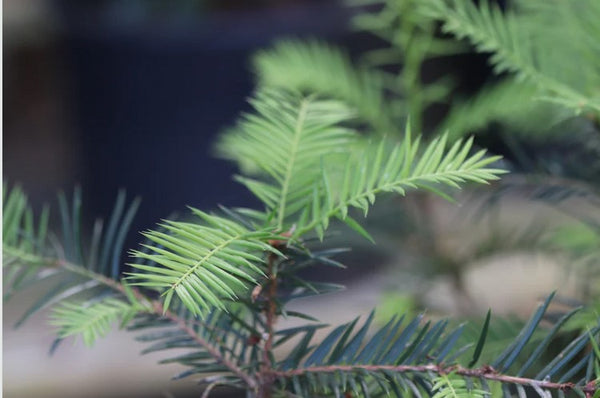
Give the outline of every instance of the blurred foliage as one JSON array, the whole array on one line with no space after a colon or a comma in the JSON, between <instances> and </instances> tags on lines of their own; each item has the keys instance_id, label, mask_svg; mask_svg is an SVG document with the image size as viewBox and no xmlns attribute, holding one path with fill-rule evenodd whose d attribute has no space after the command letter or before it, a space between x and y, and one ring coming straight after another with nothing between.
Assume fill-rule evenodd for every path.
<instances>
[{"instance_id":1,"label":"blurred foliage","mask_svg":"<svg viewBox=\"0 0 600 398\"><path fill-rule=\"evenodd\" d=\"M477 2L456 0L354 0L347 3L355 11L352 26L379 39L380 46L361 54L354 61L340 48L318 41L287 40L275 43L272 48L258 52L252 61L260 84L316 93L343 100L356 110L366 130L389 136L397 135L398 126L410 116L412 126L419 131L427 130L434 137L447 131L450 140L477 133L476 142L504 155L509 169L524 175L537 175L528 184L543 180L545 175L561 178L541 200L552 206L571 197L572 181L595 186L600 180L600 3L593 0L550 1L542 0L496 2L488 0ZM532 225L505 226L500 223L489 222L491 230L470 249L462 249L458 255L443 248L442 239L432 221L434 205L426 194L419 194L403 216L401 230L385 231L403 235L392 244L416 259L417 269L432 275L439 273L452 275L459 295L465 294L462 279L469 263L486 256L520 250L556 250L547 238L549 227L533 218ZM461 85L465 78L447 66L470 53L481 53L488 57L491 70L487 83L474 94L465 95ZM492 204L500 203L502 196L518 194L518 184L497 185L480 215L490 211ZM444 104L448 112L437 122L427 121L432 106ZM430 64L436 65L438 71L424 75ZM584 277L583 284L594 285L591 280Z\"/></svg>"}]
</instances>

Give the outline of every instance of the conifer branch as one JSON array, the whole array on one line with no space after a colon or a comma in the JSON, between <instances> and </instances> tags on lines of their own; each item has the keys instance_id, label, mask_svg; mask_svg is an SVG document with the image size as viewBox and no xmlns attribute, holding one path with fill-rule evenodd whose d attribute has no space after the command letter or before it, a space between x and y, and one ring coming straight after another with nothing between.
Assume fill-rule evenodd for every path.
<instances>
[{"instance_id":1,"label":"conifer branch","mask_svg":"<svg viewBox=\"0 0 600 398\"><path fill-rule=\"evenodd\" d=\"M525 386L535 386L542 389L566 391L579 391L589 396L593 396L600 388L598 381L592 381L582 386L578 386L571 382L558 383L547 380L539 380L530 378L513 376L506 374L502 374L490 366L483 366L479 368L470 369L458 365L446 366L442 364L427 364L425 365L339 365L317 366L281 371L273 371L273 376L284 378L290 378L296 376L304 376L308 374L317 374L343 372L350 372L365 371L370 373L377 372L410 373L433 373L437 375L443 375L452 373L461 376L469 378L474 378L500 382L506 384L515 384Z\"/></svg>"},{"instance_id":2,"label":"conifer branch","mask_svg":"<svg viewBox=\"0 0 600 398\"><path fill-rule=\"evenodd\" d=\"M155 314L165 317L173 322L177 327L183 331L197 343L203 347L214 359L217 362L228 368L231 372L245 382L247 386L250 390L254 390L258 385L257 380L244 371L234 363L221 354L218 349L196 333L193 328L188 325L186 321L170 311L165 311L162 305L159 301L153 301L153 307Z\"/></svg>"},{"instance_id":3,"label":"conifer branch","mask_svg":"<svg viewBox=\"0 0 600 398\"><path fill-rule=\"evenodd\" d=\"M275 334L275 324L277 316L277 304L276 302L278 277L276 271L275 261L277 260L277 255L270 253L268 259L267 264L268 268L267 273L267 279L268 287L265 296L266 300L265 317L265 321L266 337L263 349L263 362L261 368L261 396L270 397L272 386L275 379L272 374L273 364L271 359L273 347L273 342Z\"/></svg>"},{"instance_id":4,"label":"conifer branch","mask_svg":"<svg viewBox=\"0 0 600 398\"><path fill-rule=\"evenodd\" d=\"M140 292L140 290L134 287L128 287L138 301L145 303L147 308L151 308L155 315L165 317L170 320L181 330L188 334L191 338L205 349L215 360L227 368L247 384L248 388L253 389L257 387L257 381L232 362L223 356L218 349L196 333L186 322L186 321L170 311L165 311L162 303L158 300L152 300ZM86 269L82 267L61 259L53 259L36 257L36 264L43 267L64 269L64 270L96 281L108 287L117 292L127 295L127 290L123 284L110 278Z\"/></svg>"},{"instance_id":5,"label":"conifer branch","mask_svg":"<svg viewBox=\"0 0 600 398\"><path fill-rule=\"evenodd\" d=\"M277 214L278 218L277 222L278 230L282 230L284 220L286 213L286 203L292 177L294 176L293 172L296 165L296 158L298 155L302 134L303 133L307 110L308 100L302 100L300 105L293 129L293 135L290 147L289 160L285 166L285 172L284 172Z\"/></svg>"}]
</instances>

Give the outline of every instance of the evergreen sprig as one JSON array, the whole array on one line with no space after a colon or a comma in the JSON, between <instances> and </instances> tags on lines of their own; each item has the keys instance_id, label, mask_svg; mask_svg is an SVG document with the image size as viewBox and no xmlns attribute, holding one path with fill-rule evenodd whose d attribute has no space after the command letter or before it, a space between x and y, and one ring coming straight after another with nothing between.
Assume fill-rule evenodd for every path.
<instances>
[{"instance_id":1,"label":"evergreen sprig","mask_svg":"<svg viewBox=\"0 0 600 398\"><path fill-rule=\"evenodd\" d=\"M266 230L251 231L231 220L192 209L192 212L202 220L204 224L184 222L166 221L161 225L165 232L151 231L142 234L150 241L143 245L148 251L132 251L133 257L151 261L154 265L139 264L135 263L131 264L138 272L131 273L128 278L132 285L156 288L164 291L164 311L168 310L175 293L193 314L205 316L206 312L216 309L225 310L224 300L233 300L237 298L237 293L246 289L248 284L256 284L256 276L263 274L257 264L265 262L264 253L282 254L266 242L277 237Z\"/></svg>"},{"instance_id":2,"label":"evergreen sprig","mask_svg":"<svg viewBox=\"0 0 600 398\"><path fill-rule=\"evenodd\" d=\"M320 41L283 40L274 44L272 48L257 52L253 57L252 62L259 86L266 87L276 87L292 90L297 90L307 93L318 93L343 101L356 110L357 114L376 131L389 134L396 129L395 123L399 121L392 119L389 101L384 92L385 82L384 76L380 71L365 67L356 66L341 49Z\"/></svg>"},{"instance_id":3,"label":"evergreen sprig","mask_svg":"<svg viewBox=\"0 0 600 398\"><path fill-rule=\"evenodd\" d=\"M548 298L523 329L489 365L471 368L484 354L489 321L485 322L476 342L462 343L463 326L453 327L448 320L432 321L421 315L411 319L396 318L381 326L375 325L373 312L362 325L359 318L331 329L323 339L314 340L315 332L325 326L309 315L289 310L287 306L293 299L335 291L339 286L304 279L298 271L320 264L341 267L333 257L341 250L312 250L311 234L315 232L322 239L332 217L338 217L368 238L368 232L347 214L353 206L366 213L382 193L406 195L408 189L427 189L447 198L444 188L458 189L467 182L484 183L495 180L504 171L490 167L497 157L487 157L484 150L472 151L472 141L457 141L448 147L445 135L425 145L407 129L401 140L367 139L352 128L353 111L340 101L279 91L260 91L251 102L255 111L244 116L236 128L225 134L220 145L221 153L244 167L239 180L264 203L264 210L222 208L223 216L192 209L194 219L164 221L154 230L143 233L145 240L134 254L133 272L122 272L119 266L123 242L139 201L127 206L124 194L119 195L106 231L97 220L90 240L83 237L81 193L77 189L70 203L63 194L59 198L62 248L50 245L46 211L36 218L23 192L18 187L4 195L5 267L12 290L57 277L54 285L25 315L53 306L53 322L58 328L58 343L68 336L81 335L88 346L108 331L109 324L116 322L134 332L144 332L136 338L150 344L144 352L187 350L166 360L184 365L187 369L175 378L197 375L207 384L206 395L217 383L245 390L252 397L272 397L279 392L301 396L432 396L442 394L477 394L491 391L486 382L499 382L505 397L531 388L542 395L552 391L575 391L583 395L596 393L595 375L596 351L588 349L591 339L598 339L600 325L591 324L532 375L531 364L539 360L574 312L565 315L547 331L541 326L552 297ZM278 329L277 318L301 319L300 326ZM529 361L517 366L528 352Z\"/></svg>"},{"instance_id":4,"label":"evergreen sprig","mask_svg":"<svg viewBox=\"0 0 600 398\"><path fill-rule=\"evenodd\" d=\"M571 391L581 395L597 391L594 372L595 354L586 350L585 346L591 337L597 340L600 336L600 323L589 331L584 331L550 359L546 367L530 378L525 376L529 367L547 351L548 344L573 313L568 314L548 330L541 330L539 324L554 295L550 295L509 345L492 360L492 365L484 365L478 368L461 365L472 356L471 352L481 350L481 346L463 345L459 338L464 330L463 326L452 328L447 321L423 322L423 314L405 322L404 317L392 319L384 326L371 332L373 313L358 330L358 319L334 328L319 344L310 345L315 329L309 327L294 330L302 339L290 354L280 362L280 370L274 372L278 379L282 389L292 388L298 396L313 396L317 394L340 396L345 392L353 396L374 397L383 391L398 397L413 394L418 397L426 396L451 397L473 396L478 397L498 393L488 382L500 382L503 397L512 397L511 386L520 391L533 388L542 398L555 391L560 392ZM530 339L534 331L541 332L543 337L530 344ZM518 368L516 360L520 357L526 358L526 364ZM578 381L570 382L576 374L580 374ZM481 333L484 338L487 333L485 324ZM523 355L527 346L529 355Z\"/></svg>"},{"instance_id":5,"label":"evergreen sprig","mask_svg":"<svg viewBox=\"0 0 600 398\"><path fill-rule=\"evenodd\" d=\"M112 297L87 305L83 302L64 301L52 309L50 324L57 327L57 337L61 339L65 338L69 336L80 335L85 345L92 346L97 339L106 335L111 331L113 324L119 320L123 328L137 313L143 311L139 307Z\"/></svg>"},{"instance_id":6,"label":"evergreen sprig","mask_svg":"<svg viewBox=\"0 0 600 398\"><path fill-rule=\"evenodd\" d=\"M277 230L283 232L289 219L310 204L315 178L321 174L317 166L322 159L326 162L337 154L348 152L357 141L358 135L353 131L343 126L342 122L346 122L352 118L353 114L349 108L340 102L329 100L320 100L280 91L267 90L259 92L250 102L256 110L256 114L247 115L243 117L237 128L224 136L218 147L222 156L234 160L243 165L247 162L253 163L263 178L261 179L239 176L238 180L254 193L266 206Z\"/></svg>"},{"instance_id":7,"label":"evergreen sprig","mask_svg":"<svg viewBox=\"0 0 600 398\"><path fill-rule=\"evenodd\" d=\"M471 155L472 141L458 142L446 151L447 138L443 137L423 146L418 138L413 140L409 126L400 144L380 138L367 142L356 132L340 124L353 114L339 101L318 99L268 90L260 93L251 101L258 114L244 117L236 129L227 132L218 147L222 156L237 161L240 166L248 170L247 161L255 165L251 172L256 177L240 176L236 178L255 194L264 204L276 230L283 232L293 229L293 236L298 237L314 229L321 238L331 218L338 217L364 234L360 225L348 216L348 207L358 207L366 213L379 193L394 192L404 195L407 189L426 188L441 193L437 188L440 184L458 189L458 183L469 181L481 183L496 179L502 170L487 167L499 157L484 157L485 150Z\"/></svg>"}]
</instances>

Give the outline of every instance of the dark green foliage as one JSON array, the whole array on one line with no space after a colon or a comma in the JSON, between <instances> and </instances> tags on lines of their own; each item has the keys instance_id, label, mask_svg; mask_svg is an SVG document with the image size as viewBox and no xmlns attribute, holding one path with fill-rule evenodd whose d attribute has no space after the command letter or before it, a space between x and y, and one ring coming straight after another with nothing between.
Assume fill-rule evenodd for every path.
<instances>
[{"instance_id":1,"label":"dark green foliage","mask_svg":"<svg viewBox=\"0 0 600 398\"><path fill-rule=\"evenodd\" d=\"M52 285L30 307L16 324L20 325L33 315L66 299L73 300L94 302L97 296L112 295L103 281L120 279L119 266L123 249L123 243L134 215L139 205L139 199L134 200L126 210L124 192L119 193L107 232L103 233L103 220L96 220L88 247L84 247L81 220L81 193L77 188L73 193L72 205L68 204L64 194L58 195L62 246L50 245L48 230L48 208L45 208L39 218L37 232L33 226L33 214L22 191L18 187L11 190L3 208L5 217L3 250L6 281L5 298L9 297L13 292L43 282ZM31 267L23 267L24 262Z\"/></svg>"},{"instance_id":2,"label":"dark green foliage","mask_svg":"<svg viewBox=\"0 0 600 398\"><path fill-rule=\"evenodd\" d=\"M468 367L472 367L476 364L480 357L487 337L489 325L491 317L491 310L488 310L483 326L481 330L481 333L476 345L473 356L471 360L468 365Z\"/></svg>"},{"instance_id":3,"label":"dark green foliage","mask_svg":"<svg viewBox=\"0 0 600 398\"><path fill-rule=\"evenodd\" d=\"M492 361L497 366L471 371L458 365L471 356L470 367L478 360L483 345L478 343L474 349L457 344L457 338L463 330L462 325L454 329L450 328L447 321L422 322L422 315L404 323L404 318L390 320L388 324L374 331L366 332L372 325L372 312L361 327L357 327L358 319L335 328L317 345L309 345L315 329L309 328L295 330L305 336L288 356L281 360L278 375L283 388L289 385L298 396L306 396L348 391L357 396L377 396L382 380L396 386L401 396L412 392L419 396L428 396L428 391L435 390L444 394L436 396L463 396L460 394L475 394L479 396L492 393L484 380L490 376L500 375L509 369L516 359L525 357L522 353L535 329L544 337L539 343L531 344L534 352L517 374L520 378L532 363L536 361L564 323L574 312L569 313L549 330L540 329L536 326L546 311L551 299L551 294L512 343ZM583 353L584 342L593 335L597 340L600 327L595 327L589 333L585 331L559 352L535 378L540 381L547 377L564 382L582 370L594 357L593 353ZM565 364L579 353L583 355L574 367L564 369ZM421 373L441 373L441 377L431 380L423 379ZM486 337L490 318L488 313L479 342ZM581 388L594 375L589 374L577 383ZM452 362L444 361L450 352L456 353ZM449 395L448 388L452 388L463 393L455 395ZM466 382L464 375L468 375L474 379ZM452 372L450 378L443 376L447 372ZM473 383L478 383L479 387L475 388ZM542 384L540 390L546 390Z\"/></svg>"}]
</instances>

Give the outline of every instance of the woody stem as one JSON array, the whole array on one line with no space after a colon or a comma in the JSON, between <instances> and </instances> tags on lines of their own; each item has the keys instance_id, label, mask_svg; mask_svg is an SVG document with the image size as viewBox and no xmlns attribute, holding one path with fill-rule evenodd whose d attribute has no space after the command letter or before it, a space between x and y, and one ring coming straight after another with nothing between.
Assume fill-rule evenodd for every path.
<instances>
[{"instance_id":1,"label":"woody stem","mask_svg":"<svg viewBox=\"0 0 600 398\"><path fill-rule=\"evenodd\" d=\"M277 306L276 302L277 288L277 277L275 269L275 262L278 257L274 254L270 254L268 260L267 267L268 287L265 293L266 303L265 314L266 336L263 353L263 363L261 369L261 384L258 397L263 398L270 398L272 386L274 381L273 372L273 364L271 360L274 335L274 327L277 317Z\"/></svg>"}]
</instances>

